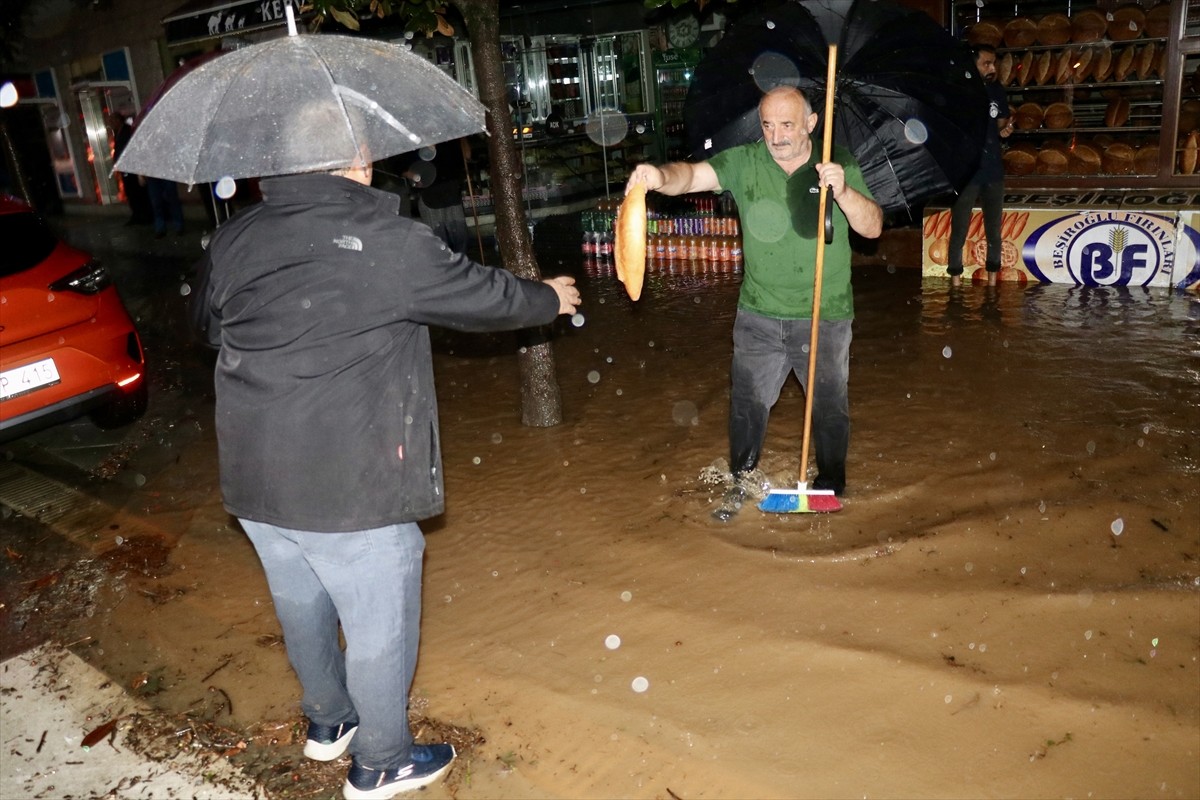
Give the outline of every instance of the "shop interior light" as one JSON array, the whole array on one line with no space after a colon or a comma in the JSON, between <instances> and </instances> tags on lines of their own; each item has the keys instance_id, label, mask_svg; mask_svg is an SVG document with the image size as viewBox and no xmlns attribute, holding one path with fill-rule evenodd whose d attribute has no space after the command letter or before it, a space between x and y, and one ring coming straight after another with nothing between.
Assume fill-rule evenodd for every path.
<instances>
[{"instance_id":1,"label":"shop interior light","mask_svg":"<svg viewBox=\"0 0 1200 800\"><path fill-rule=\"evenodd\" d=\"M19 94L17 89L13 82L9 81L3 84L0 88L0 108L9 108L16 105L19 98Z\"/></svg>"}]
</instances>

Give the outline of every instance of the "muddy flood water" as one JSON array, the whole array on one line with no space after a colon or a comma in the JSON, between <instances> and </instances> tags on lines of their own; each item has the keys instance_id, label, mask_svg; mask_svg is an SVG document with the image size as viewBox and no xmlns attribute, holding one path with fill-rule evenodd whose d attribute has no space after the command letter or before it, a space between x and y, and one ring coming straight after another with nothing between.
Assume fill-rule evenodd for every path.
<instances>
[{"instance_id":1,"label":"muddy flood water","mask_svg":"<svg viewBox=\"0 0 1200 800\"><path fill-rule=\"evenodd\" d=\"M555 349L566 421L548 430L520 426L517 366L510 337L438 337L437 368L448 498L446 514L428 523L422 649L412 696L423 715L478 732L485 739L428 798L775 798L946 797L1197 798L1200 784L1200 299L1164 291L1016 285L951 287L912 268L862 267L855 271L857 317L851 367L852 437L844 511L827 515L767 515L750 506L726 525L709 517L723 488L711 478L725 466L730 339L739 276L654 273L636 306L606 270L585 275L582 325L560 321ZM165 565L95 614L102 631L80 654L130 686L142 677L162 684L152 701L178 711L224 696L227 726L256 726L295 719L299 690L286 662L265 582L250 547L220 506L209 397L197 401L192 442L126 497L120 510L164 532L171 549ZM773 414L762 467L780 485L796 481L804 398L793 380Z\"/></svg>"}]
</instances>

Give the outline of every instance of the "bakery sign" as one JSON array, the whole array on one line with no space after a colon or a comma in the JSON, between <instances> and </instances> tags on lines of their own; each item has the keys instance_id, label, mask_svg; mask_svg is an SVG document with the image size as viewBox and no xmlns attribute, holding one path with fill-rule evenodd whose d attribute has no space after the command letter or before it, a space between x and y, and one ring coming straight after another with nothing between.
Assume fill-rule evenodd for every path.
<instances>
[{"instance_id":1,"label":"bakery sign","mask_svg":"<svg viewBox=\"0 0 1200 800\"><path fill-rule=\"evenodd\" d=\"M1101 209L1069 210L1007 208L1003 212L1001 231L1002 246L1000 277L1001 281L1062 283L1091 286L1193 286L1200 275L1200 231L1196 228L1197 214L1164 209L1148 210ZM948 209L927 212L923 232L923 275L944 277L949 263L950 213ZM966 277L977 281L986 278L987 242L981 214L977 210L972 213L961 255Z\"/></svg>"},{"instance_id":2,"label":"bakery sign","mask_svg":"<svg viewBox=\"0 0 1200 800\"><path fill-rule=\"evenodd\" d=\"M1174 215L1111 210L1107 211L1087 211L1048 220L1028 233L1021 249L1022 264L1032 277L1043 282L1058 282L1092 286L1169 286L1176 255L1176 228Z\"/></svg>"}]
</instances>

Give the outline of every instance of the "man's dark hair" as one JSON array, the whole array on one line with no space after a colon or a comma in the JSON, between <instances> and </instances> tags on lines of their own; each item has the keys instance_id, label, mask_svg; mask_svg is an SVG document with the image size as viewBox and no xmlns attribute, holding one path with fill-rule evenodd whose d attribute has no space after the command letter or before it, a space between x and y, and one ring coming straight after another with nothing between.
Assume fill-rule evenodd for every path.
<instances>
[{"instance_id":1,"label":"man's dark hair","mask_svg":"<svg viewBox=\"0 0 1200 800\"><path fill-rule=\"evenodd\" d=\"M973 56L977 59L981 53L985 52L995 56L997 53L997 48L991 44L983 43L972 45L971 49Z\"/></svg>"}]
</instances>

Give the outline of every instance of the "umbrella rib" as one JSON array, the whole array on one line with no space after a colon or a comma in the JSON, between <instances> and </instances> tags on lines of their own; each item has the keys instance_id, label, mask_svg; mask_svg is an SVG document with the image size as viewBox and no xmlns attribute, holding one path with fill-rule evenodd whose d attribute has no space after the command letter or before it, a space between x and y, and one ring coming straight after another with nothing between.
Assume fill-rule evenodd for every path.
<instances>
[{"instance_id":1,"label":"umbrella rib","mask_svg":"<svg viewBox=\"0 0 1200 800\"><path fill-rule=\"evenodd\" d=\"M350 87L334 83L334 90L339 96L350 100L363 108L392 128L408 138L411 142L420 143L420 137L405 126L394 116L376 102Z\"/></svg>"}]
</instances>

